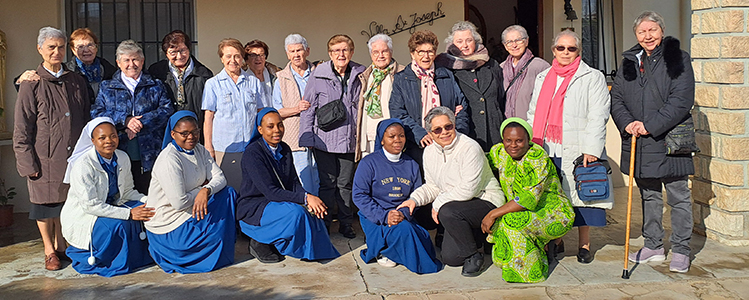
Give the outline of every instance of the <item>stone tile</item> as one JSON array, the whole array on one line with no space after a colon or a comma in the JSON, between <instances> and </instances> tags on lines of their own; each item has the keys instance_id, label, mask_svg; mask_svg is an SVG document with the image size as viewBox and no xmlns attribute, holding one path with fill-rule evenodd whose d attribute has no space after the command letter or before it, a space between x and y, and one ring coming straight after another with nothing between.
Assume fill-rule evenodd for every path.
<instances>
[{"instance_id":1,"label":"stone tile","mask_svg":"<svg viewBox=\"0 0 749 300\"><path fill-rule=\"evenodd\" d=\"M732 134L743 134L745 131L745 122L746 116L744 112L719 111L711 109L700 109L698 114L705 118L699 121L701 129L715 133Z\"/></svg>"},{"instance_id":2,"label":"stone tile","mask_svg":"<svg viewBox=\"0 0 749 300\"><path fill-rule=\"evenodd\" d=\"M693 294L695 293L684 291L662 290L657 291L642 295L633 297L632 300L650 300L654 299L665 300L688 300L693 299L697 300L700 299Z\"/></svg>"},{"instance_id":3,"label":"stone tile","mask_svg":"<svg viewBox=\"0 0 749 300\"><path fill-rule=\"evenodd\" d=\"M749 189L743 188L729 188L721 186L716 185L715 189L717 193L716 201L715 202L716 207L723 209L730 212L744 212L749 211L749 201L746 200L749 199Z\"/></svg>"},{"instance_id":4,"label":"stone tile","mask_svg":"<svg viewBox=\"0 0 749 300\"><path fill-rule=\"evenodd\" d=\"M699 10L712 8L718 6L717 0L691 0L691 6L692 10Z\"/></svg>"},{"instance_id":5,"label":"stone tile","mask_svg":"<svg viewBox=\"0 0 749 300\"><path fill-rule=\"evenodd\" d=\"M746 174L742 163L729 162L713 159L709 161L708 171L703 170L702 177L708 180L730 186L744 186L744 175Z\"/></svg>"},{"instance_id":6,"label":"stone tile","mask_svg":"<svg viewBox=\"0 0 749 300\"><path fill-rule=\"evenodd\" d=\"M575 259L563 260L560 262L569 272L584 284L623 283L656 282L669 282L671 279L656 271L648 264L641 264L636 267L631 275L629 281L621 278L623 269L624 247L622 246L607 245L593 254L595 254L593 262L589 264L584 264L578 263ZM640 247L636 245L630 245L630 252L633 252ZM632 270L634 263L629 262L629 269Z\"/></svg>"},{"instance_id":7,"label":"stone tile","mask_svg":"<svg viewBox=\"0 0 749 300\"><path fill-rule=\"evenodd\" d=\"M737 84L744 83L744 62L728 61L706 61L703 65L703 70L702 78L705 82L714 83L730 83Z\"/></svg>"},{"instance_id":8,"label":"stone tile","mask_svg":"<svg viewBox=\"0 0 749 300\"><path fill-rule=\"evenodd\" d=\"M547 288L539 287L534 287L532 288L514 289L510 290L496 291L481 291L467 294L473 299L478 300L497 300L502 299L525 300L532 300L551 299L547 293Z\"/></svg>"},{"instance_id":9,"label":"stone tile","mask_svg":"<svg viewBox=\"0 0 749 300\"><path fill-rule=\"evenodd\" d=\"M746 281L730 280L722 280L719 284L725 289L733 294L733 296L737 298L746 297L749 295L749 285Z\"/></svg>"},{"instance_id":10,"label":"stone tile","mask_svg":"<svg viewBox=\"0 0 749 300\"><path fill-rule=\"evenodd\" d=\"M430 299L425 295L419 294L395 294L391 295L388 295L384 297L387 300L426 300Z\"/></svg>"},{"instance_id":11,"label":"stone tile","mask_svg":"<svg viewBox=\"0 0 749 300\"><path fill-rule=\"evenodd\" d=\"M696 82L701 82L703 81L702 76L702 68L703 62L700 60L693 60L692 63L693 70ZM694 16L696 15L693 15L693 20L694 22L695 17ZM694 32L694 23L693 21L693 30Z\"/></svg>"},{"instance_id":12,"label":"stone tile","mask_svg":"<svg viewBox=\"0 0 749 300\"><path fill-rule=\"evenodd\" d=\"M746 101L746 96L749 95L749 87L741 86L724 86L720 88L722 93L721 104L721 108L730 109L749 109L749 101Z\"/></svg>"},{"instance_id":13,"label":"stone tile","mask_svg":"<svg viewBox=\"0 0 749 300\"><path fill-rule=\"evenodd\" d=\"M720 90L720 87L715 85L699 84L695 86L695 105L706 107L718 107Z\"/></svg>"},{"instance_id":14,"label":"stone tile","mask_svg":"<svg viewBox=\"0 0 749 300\"><path fill-rule=\"evenodd\" d=\"M722 210L711 207L708 215L705 216L704 223L706 227L717 232L730 236L743 237L744 233L744 216L740 214L726 212Z\"/></svg>"},{"instance_id":15,"label":"stone tile","mask_svg":"<svg viewBox=\"0 0 749 300\"><path fill-rule=\"evenodd\" d=\"M697 145L700 150L700 155L711 156L719 156L721 148L720 137L716 135L711 135L710 133L697 132L695 135L695 141Z\"/></svg>"},{"instance_id":16,"label":"stone tile","mask_svg":"<svg viewBox=\"0 0 749 300\"><path fill-rule=\"evenodd\" d=\"M721 10L723 11L706 12L701 14L701 33L714 33L737 32L744 32L744 12L740 10Z\"/></svg>"},{"instance_id":17,"label":"stone tile","mask_svg":"<svg viewBox=\"0 0 749 300\"><path fill-rule=\"evenodd\" d=\"M749 0L722 0L721 5L723 7L745 7L749 6Z\"/></svg>"},{"instance_id":18,"label":"stone tile","mask_svg":"<svg viewBox=\"0 0 749 300\"><path fill-rule=\"evenodd\" d=\"M720 51L720 58L745 58L749 57L749 37L743 36L727 36L722 38L721 42Z\"/></svg>"},{"instance_id":19,"label":"stone tile","mask_svg":"<svg viewBox=\"0 0 749 300\"><path fill-rule=\"evenodd\" d=\"M713 186L711 182L700 180L692 180L692 187L691 189L692 193L692 197L694 201L706 204L710 204L714 202L716 195L713 190Z\"/></svg>"},{"instance_id":20,"label":"stone tile","mask_svg":"<svg viewBox=\"0 0 749 300\"><path fill-rule=\"evenodd\" d=\"M691 48L690 55L694 58L718 58L721 53L720 38L714 37L695 37L691 39Z\"/></svg>"},{"instance_id":21,"label":"stone tile","mask_svg":"<svg viewBox=\"0 0 749 300\"><path fill-rule=\"evenodd\" d=\"M451 293L439 293L435 294L427 294L428 299L431 300L468 300L470 299L466 296L461 294Z\"/></svg>"},{"instance_id":22,"label":"stone tile","mask_svg":"<svg viewBox=\"0 0 749 300\"><path fill-rule=\"evenodd\" d=\"M749 151L746 150L749 149L749 138L740 138L726 137L721 139L721 152L720 157L727 160L749 160Z\"/></svg>"}]
</instances>

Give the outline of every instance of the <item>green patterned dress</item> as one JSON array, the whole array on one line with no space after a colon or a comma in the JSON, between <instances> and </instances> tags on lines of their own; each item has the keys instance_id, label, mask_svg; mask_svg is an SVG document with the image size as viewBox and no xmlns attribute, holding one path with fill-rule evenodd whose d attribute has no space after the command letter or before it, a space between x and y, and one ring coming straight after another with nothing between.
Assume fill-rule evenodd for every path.
<instances>
[{"instance_id":1,"label":"green patterned dress","mask_svg":"<svg viewBox=\"0 0 749 300\"><path fill-rule=\"evenodd\" d=\"M564 236L572 227L575 216L571 205L562 188L553 163L541 146L534 144L520 161L514 160L505 150L501 143L493 146L488 156L491 167L498 171L498 179L507 201L515 201L527 210L507 214L496 220L487 239L490 243L494 243L492 257L494 263L503 270L502 277L507 282L535 283L545 281L548 276L548 262L544 247L550 241Z\"/></svg>"}]
</instances>

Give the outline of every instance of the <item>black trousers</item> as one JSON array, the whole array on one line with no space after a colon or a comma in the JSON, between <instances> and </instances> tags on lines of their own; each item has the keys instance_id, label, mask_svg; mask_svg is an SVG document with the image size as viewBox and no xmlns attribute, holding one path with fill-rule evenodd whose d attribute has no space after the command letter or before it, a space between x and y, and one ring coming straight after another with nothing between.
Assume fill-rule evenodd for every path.
<instances>
[{"instance_id":1,"label":"black trousers","mask_svg":"<svg viewBox=\"0 0 749 300\"><path fill-rule=\"evenodd\" d=\"M467 258L477 253L478 247L484 243L485 235L481 233L481 224L483 219L491 210L497 208L493 203L483 200L475 198L468 201L453 201L443 205L440 209L438 214L438 218L445 230L441 254L443 263L450 266L461 266Z\"/></svg>"},{"instance_id":2,"label":"black trousers","mask_svg":"<svg viewBox=\"0 0 749 300\"><path fill-rule=\"evenodd\" d=\"M350 153L343 154L326 152L315 148L313 153L318 167L318 173L320 181L319 195L330 211L325 217L325 224L330 225L332 212L336 206L338 219L342 224L352 224L354 219L353 215L352 188L355 169L354 154Z\"/></svg>"},{"instance_id":3,"label":"black trousers","mask_svg":"<svg viewBox=\"0 0 749 300\"><path fill-rule=\"evenodd\" d=\"M141 161L131 161L131 171L133 176L134 184L134 188L139 192L145 195L148 195L148 190L150 185L151 177L151 171L143 172Z\"/></svg>"}]
</instances>

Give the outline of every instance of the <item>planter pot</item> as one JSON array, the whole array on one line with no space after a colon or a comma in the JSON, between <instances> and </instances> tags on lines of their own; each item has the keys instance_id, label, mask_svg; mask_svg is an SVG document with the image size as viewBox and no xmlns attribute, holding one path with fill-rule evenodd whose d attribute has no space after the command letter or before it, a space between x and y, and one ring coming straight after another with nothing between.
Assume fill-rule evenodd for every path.
<instances>
[{"instance_id":1,"label":"planter pot","mask_svg":"<svg viewBox=\"0 0 749 300\"><path fill-rule=\"evenodd\" d=\"M2 205L4 206L0 206L0 228L3 228L8 227L12 225L14 221L13 218L13 214L14 206L12 205Z\"/></svg>"}]
</instances>

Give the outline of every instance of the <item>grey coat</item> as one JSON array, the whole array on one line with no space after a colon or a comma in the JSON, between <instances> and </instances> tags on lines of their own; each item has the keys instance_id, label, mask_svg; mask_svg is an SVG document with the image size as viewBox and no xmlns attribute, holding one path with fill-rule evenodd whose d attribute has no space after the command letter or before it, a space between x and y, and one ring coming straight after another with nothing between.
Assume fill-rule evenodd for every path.
<instances>
[{"instance_id":1,"label":"grey coat","mask_svg":"<svg viewBox=\"0 0 749 300\"><path fill-rule=\"evenodd\" d=\"M666 155L665 135L678 124L690 117L690 111L694 103L695 82L690 57L687 52L680 50L680 42L672 37L665 37L660 45L655 49L650 57L646 56L643 49L639 44L624 52L622 64L611 89L611 115L622 137L621 171L628 175L631 144L631 137L624 128L633 121L642 121L650 134L637 138L635 165L635 178L662 178L684 176L694 174L694 165L691 155ZM645 73L639 73L637 53L642 52Z\"/></svg>"},{"instance_id":2,"label":"grey coat","mask_svg":"<svg viewBox=\"0 0 749 300\"><path fill-rule=\"evenodd\" d=\"M480 67L474 70L452 70L456 80L460 88L467 100L470 110L469 136L478 142L484 152L488 152L493 145L501 142L500 124L505 120L504 112L505 104L505 93L503 85L503 74L498 62L493 59L491 59Z\"/></svg>"}]
</instances>

